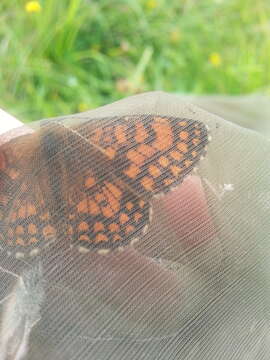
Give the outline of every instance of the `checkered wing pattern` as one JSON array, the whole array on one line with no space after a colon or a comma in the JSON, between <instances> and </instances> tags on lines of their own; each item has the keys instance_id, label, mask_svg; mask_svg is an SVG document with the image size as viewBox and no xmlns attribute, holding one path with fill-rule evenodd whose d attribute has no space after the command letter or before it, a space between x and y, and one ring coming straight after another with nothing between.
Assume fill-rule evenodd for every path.
<instances>
[{"instance_id":1,"label":"checkered wing pattern","mask_svg":"<svg viewBox=\"0 0 270 360\"><path fill-rule=\"evenodd\" d=\"M198 121L187 119L182 119L171 117L147 115L127 116L111 118L108 124L108 119L100 119L94 123L99 125L105 122L105 125L89 130L86 124L77 130L80 134L90 142L98 147L110 160L116 175L120 179L137 194L145 199L150 198L155 194L164 193L168 192L171 188L181 183L186 176L191 172L198 163L201 157L205 155L208 138L208 132L204 124Z\"/></svg>"},{"instance_id":2,"label":"checkered wing pattern","mask_svg":"<svg viewBox=\"0 0 270 360\"><path fill-rule=\"evenodd\" d=\"M121 249L137 240L146 232L150 220L151 208L151 198L155 195L168 192L171 188L181 183L186 176L191 172L205 153L208 140L208 132L203 124L194 120L152 115L135 115L83 121L80 125L68 126L64 120L54 120L41 122L40 129L34 133L17 138L1 147L2 161L0 168L2 190L0 208L2 215L0 222L2 236L1 247L17 256L34 255L53 241L63 237L67 243L83 252L94 250L104 253L116 248Z\"/></svg>"},{"instance_id":3,"label":"checkered wing pattern","mask_svg":"<svg viewBox=\"0 0 270 360\"><path fill-rule=\"evenodd\" d=\"M44 195L49 188L45 188L46 180L43 176L42 182L36 181L40 170L36 161L40 156L40 148L38 145L38 137L34 134L29 134L17 138L1 146L0 155L0 226L1 230L0 237L0 249L7 251L8 254L16 254L17 257L21 257L25 254L36 254L39 248L43 248L49 245L56 237L56 233L53 225L53 219L48 203L45 203Z\"/></svg>"}]
</instances>

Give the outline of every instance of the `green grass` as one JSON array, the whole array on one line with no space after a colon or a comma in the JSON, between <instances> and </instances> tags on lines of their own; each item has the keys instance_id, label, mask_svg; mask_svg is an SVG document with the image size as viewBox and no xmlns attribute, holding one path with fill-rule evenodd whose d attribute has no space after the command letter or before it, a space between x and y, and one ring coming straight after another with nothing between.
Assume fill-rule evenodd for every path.
<instances>
[{"instance_id":1,"label":"green grass","mask_svg":"<svg viewBox=\"0 0 270 360\"><path fill-rule=\"evenodd\" d=\"M210 93L243 94L257 91L270 93L270 4L269 0L121 0L46 0L40 1L42 8L39 13L28 13L25 9L26 0L0 0L0 106L26 121L81 111L99 106L138 92L163 89L172 92L203 94ZM218 53L221 62L215 65L209 60L212 53Z\"/></svg>"}]
</instances>

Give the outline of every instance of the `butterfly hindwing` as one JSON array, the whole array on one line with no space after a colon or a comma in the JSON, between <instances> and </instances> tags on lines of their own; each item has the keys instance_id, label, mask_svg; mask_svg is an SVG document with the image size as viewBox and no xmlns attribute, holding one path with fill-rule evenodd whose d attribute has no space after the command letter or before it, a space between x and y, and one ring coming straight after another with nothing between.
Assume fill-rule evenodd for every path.
<instances>
[{"instance_id":1,"label":"butterfly hindwing","mask_svg":"<svg viewBox=\"0 0 270 360\"><path fill-rule=\"evenodd\" d=\"M49 245L56 237L55 229L52 224L52 217L44 198L47 191L44 187L44 182L37 181L39 169L38 164L35 160L40 158L38 138L35 133L21 136L9 142L1 147L0 186L1 190L0 195L0 222L1 234L0 247L5 250L9 254L14 254L18 257L39 252L39 250Z\"/></svg>"}]
</instances>

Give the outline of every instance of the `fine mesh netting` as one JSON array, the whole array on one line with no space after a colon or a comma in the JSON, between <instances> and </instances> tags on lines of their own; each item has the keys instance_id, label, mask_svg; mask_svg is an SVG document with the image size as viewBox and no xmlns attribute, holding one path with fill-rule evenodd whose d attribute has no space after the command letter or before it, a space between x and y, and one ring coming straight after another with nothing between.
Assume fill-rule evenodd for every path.
<instances>
[{"instance_id":1,"label":"fine mesh netting","mask_svg":"<svg viewBox=\"0 0 270 360\"><path fill-rule=\"evenodd\" d=\"M269 157L270 143L267 137L199 108L178 96L156 92L137 95L98 109L75 115L45 120L3 136L0 149L0 287L1 309L0 336L0 360L23 359L35 360L176 359L202 360L231 359L270 359L269 297L270 163Z\"/></svg>"}]
</instances>

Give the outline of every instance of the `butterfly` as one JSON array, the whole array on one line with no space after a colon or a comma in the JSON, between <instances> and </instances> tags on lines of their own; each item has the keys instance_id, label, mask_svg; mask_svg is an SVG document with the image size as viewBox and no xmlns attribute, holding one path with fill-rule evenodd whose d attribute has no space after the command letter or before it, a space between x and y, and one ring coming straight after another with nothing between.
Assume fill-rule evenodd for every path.
<instances>
[{"instance_id":1,"label":"butterfly","mask_svg":"<svg viewBox=\"0 0 270 360\"><path fill-rule=\"evenodd\" d=\"M166 193L180 184L195 167L206 153L206 147L209 141L208 128L203 123L196 120L168 116L150 115L131 115L89 119L87 116L78 118L74 115L73 122L63 118L40 121L36 130L28 134L19 136L2 145L0 151L0 249L18 258L35 255L51 244L61 239L81 252L96 251L101 254L105 254L114 249L121 249L137 241L146 233L152 214L151 202L154 197Z\"/></svg>"}]
</instances>

